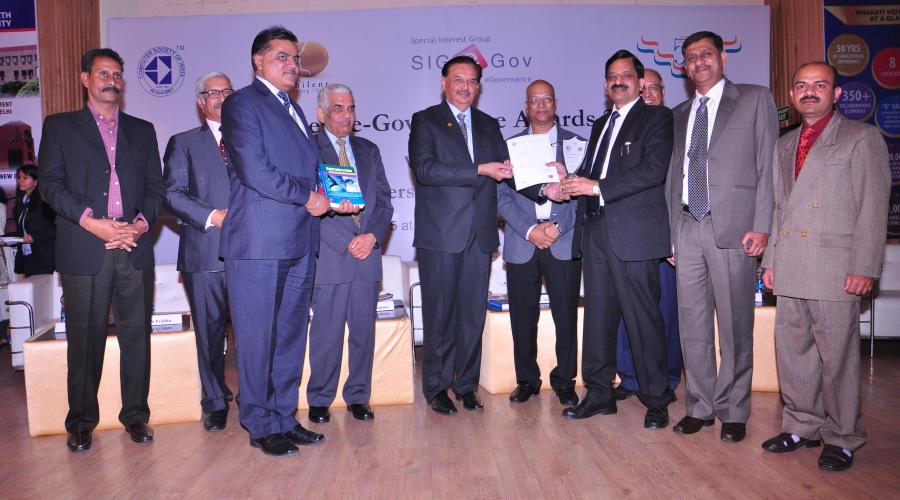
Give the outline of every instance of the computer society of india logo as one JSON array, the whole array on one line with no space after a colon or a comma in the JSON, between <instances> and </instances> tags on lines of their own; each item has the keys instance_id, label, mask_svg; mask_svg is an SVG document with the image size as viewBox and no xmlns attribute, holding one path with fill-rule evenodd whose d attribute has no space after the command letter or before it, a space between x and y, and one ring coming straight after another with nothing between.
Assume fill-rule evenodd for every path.
<instances>
[{"instance_id":1,"label":"computer society of india logo","mask_svg":"<svg viewBox=\"0 0 900 500\"><path fill-rule=\"evenodd\" d=\"M142 87L147 93L159 97L169 96L180 88L185 78L185 65L182 57L178 52L171 48L163 46L157 46L146 51L139 60L137 67L138 79Z\"/></svg>"},{"instance_id":2,"label":"computer society of india logo","mask_svg":"<svg viewBox=\"0 0 900 500\"><path fill-rule=\"evenodd\" d=\"M673 40L671 52L663 48L662 44L657 40L648 39L643 34L640 40L637 44L637 50L642 53L653 54L653 58L655 65L662 67L669 67L670 75L677 78L686 78L686 72L682 50L683 41L688 37L677 37ZM734 53L742 51L742 44L736 35L730 40L723 40L723 48L726 53Z\"/></svg>"}]
</instances>

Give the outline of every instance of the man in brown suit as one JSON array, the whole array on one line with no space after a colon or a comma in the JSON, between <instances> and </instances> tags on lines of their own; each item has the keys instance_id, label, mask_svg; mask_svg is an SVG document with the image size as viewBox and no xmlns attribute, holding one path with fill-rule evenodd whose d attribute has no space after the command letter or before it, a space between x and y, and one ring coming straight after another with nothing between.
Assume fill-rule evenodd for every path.
<instances>
[{"instance_id":1,"label":"man in brown suit","mask_svg":"<svg viewBox=\"0 0 900 500\"><path fill-rule=\"evenodd\" d=\"M793 105L803 117L802 127L779 138L775 152L775 210L772 239L763 259L765 285L779 295L776 316L776 356L784 404L782 433L763 443L764 450L779 453L826 444L817 463L822 470L841 471L852 466L854 452L864 444L867 436L860 423L859 367L859 297L869 292L882 268L890 185L888 150L876 127L863 123L844 119L832 110L842 91L836 84L837 70L821 62L803 64L794 75L791 93Z\"/></svg>"}]
</instances>

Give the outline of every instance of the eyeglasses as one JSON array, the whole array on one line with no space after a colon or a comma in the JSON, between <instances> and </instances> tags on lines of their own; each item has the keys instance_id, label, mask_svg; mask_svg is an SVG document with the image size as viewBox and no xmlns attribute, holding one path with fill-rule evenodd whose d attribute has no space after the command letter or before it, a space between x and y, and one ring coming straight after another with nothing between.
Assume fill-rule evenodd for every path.
<instances>
[{"instance_id":1,"label":"eyeglasses","mask_svg":"<svg viewBox=\"0 0 900 500\"><path fill-rule=\"evenodd\" d=\"M216 89L205 91L200 92L200 96L205 94L207 98L212 99L216 99L220 97L220 94L224 99L231 95L235 92L233 89L229 88L220 90Z\"/></svg>"},{"instance_id":2,"label":"eyeglasses","mask_svg":"<svg viewBox=\"0 0 900 500\"><path fill-rule=\"evenodd\" d=\"M652 84L650 85L646 85L645 89L646 91L655 92L660 92L664 87L660 85Z\"/></svg>"},{"instance_id":3,"label":"eyeglasses","mask_svg":"<svg viewBox=\"0 0 900 500\"><path fill-rule=\"evenodd\" d=\"M123 80L123 75L119 72L111 72L107 70L101 70L96 74L101 80L106 81L110 79L114 80L119 81Z\"/></svg>"},{"instance_id":4,"label":"eyeglasses","mask_svg":"<svg viewBox=\"0 0 900 500\"><path fill-rule=\"evenodd\" d=\"M542 103L546 105L550 105L556 101L556 98L551 96L532 96L527 98L527 103L532 105L536 105Z\"/></svg>"}]
</instances>

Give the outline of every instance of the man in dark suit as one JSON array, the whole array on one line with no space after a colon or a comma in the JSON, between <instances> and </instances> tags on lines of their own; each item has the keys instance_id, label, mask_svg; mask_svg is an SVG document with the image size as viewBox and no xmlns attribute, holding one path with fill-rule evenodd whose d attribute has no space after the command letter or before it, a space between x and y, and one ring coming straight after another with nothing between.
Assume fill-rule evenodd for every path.
<instances>
[{"instance_id":1,"label":"man in dark suit","mask_svg":"<svg viewBox=\"0 0 900 500\"><path fill-rule=\"evenodd\" d=\"M750 411L754 311L757 262L767 245L773 210L772 161L778 130L775 105L768 89L755 85L736 85L724 78L725 53L722 38L715 33L704 31L687 36L682 46L688 76L696 87L695 96L674 108L675 145L668 175L667 190L679 305L679 328L685 368L685 396L686 416L672 428L677 434L692 434L714 423L716 415L722 422L720 437L724 442L738 442L744 438ZM717 317L721 364L717 370L713 324L714 310Z\"/></svg>"},{"instance_id":2,"label":"man in dark suit","mask_svg":"<svg viewBox=\"0 0 900 500\"><path fill-rule=\"evenodd\" d=\"M324 436L303 428L295 418L305 348L309 305L315 271L315 258L319 236L319 217L329 210L328 200L317 192L318 150L303 112L286 94L296 88L300 68L296 35L281 26L273 26L262 31L255 37L251 49L251 60L256 75L254 81L228 98L222 108L222 132L229 160L230 186L229 211L222 227L220 254L224 259L229 302L237 347L240 422L249 432L251 445L272 456L281 457L298 454L297 445L320 443Z\"/></svg>"},{"instance_id":3,"label":"man in dark suit","mask_svg":"<svg viewBox=\"0 0 900 500\"><path fill-rule=\"evenodd\" d=\"M382 278L381 250L393 213L390 196L390 189L378 147L369 140L351 135L356 121L354 97L346 85L331 83L318 92L317 118L324 127L315 135L322 163L355 166L365 205L360 215L330 214L321 220L320 243L312 300L313 315L309 335L310 376L307 387L310 420L319 423L330 421L329 407L335 398L342 358L345 323L349 328L349 372L343 388L343 397L348 409L357 420L374 420L374 414L369 405L374 349L376 310L379 284Z\"/></svg>"},{"instance_id":4,"label":"man in dark suit","mask_svg":"<svg viewBox=\"0 0 900 500\"><path fill-rule=\"evenodd\" d=\"M675 270L672 264L665 260L660 260L659 267L661 294L659 306L663 319L665 330L668 367L668 386L673 392L680 383L682 372L682 356L678 328L678 309ZM637 381L632 354L624 322L620 322L617 338L617 371L621 382L614 390L614 395L617 400L623 400L639 392L639 385ZM641 91L641 98L647 105L663 106L665 87L659 72L645 68L644 85Z\"/></svg>"},{"instance_id":5,"label":"man in dark suit","mask_svg":"<svg viewBox=\"0 0 900 500\"><path fill-rule=\"evenodd\" d=\"M56 264L61 277L66 309L69 413L66 418L67 445L73 453L91 448L93 431L99 420L97 395L102 369L110 306L115 296L115 328L121 352L122 408L118 417L133 441L143 443L152 442L154 432L147 426L150 410L147 402L150 372L150 320L152 311L154 258L151 237L145 235L153 224L164 198L164 189L156 135L152 124L126 114L119 109L123 86L123 60L112 49L91 49L81 59L81 82L87 90L87 104L79 111L50 115L44 122L39 158L42 172L42 185L44 200L57 212Z\"/></svg>"},{"instance_id":6,"label":"man in dark suit","mask_svg":"<svg viewBox=\"0 0 900 500\"><path fill-rule=\"evenodd\" d=\"M576 206L573 201L536 203L502 182L497 188L499 214L505 219L503 257L506 262L506 271L517 386L508 398L513 402L524 402L540 392L541 374L537 362L537 343L541 282L545 280L555 327L557 366L550 372L550 383L562 405L574 405L579 401L573 385L577 370L577 309L580 296L581 261L572 259L572 243ZM562 171L566 169L566 147L583 157L586 141L579 136L555 124L556 102L554 87L545 80L535 80L526 89L525 109L529 127L513 137L545 133L556 153L556 161ZM545 187L543 191L559 189L557 184Z\"/></svg>"},{"instance_id":7,"label":"man in dark suit","mask_svg":"<svg viewBox=\"0 0 900 500\"><path fill-rule=\"evenodd\" d=\"M414 245L417 251L422 289L424 328L422 390L432 409L441 414L453 415L458 411L446 392L451 388L467 410L474 411L484 409L476 393L480 373L482 336L485 319L491 254L499 245L496 217L497 211L496 181L512 178L512 169L506 161L508 154L496 119L472 107L478 93L482 69L470 56L456 56L442 66L441 87L445 101L413 114L409 142L410 165L415 175L416 196Z\"/></svg>"},{"instance_id":8,"label":"man in dark suit","mask_svg":"<svg viewBox=\"0 0 900 500\"><path fill-rule=\"evenodd\" d=\"M606 63L606 90L615 107L594 123L585 159L577 175L560 183L564 193L579 197L575 245L583 259L585 286L585 309L583 342L582 375L588 390L581 403L562 412L564 416L577 419L617 412L611 384L616 372L616 334L620 319L624 319L632 349L640 391L638 396L647 409L644 428L658 429L668 426L668 406L674 394L667 386L667 365L663 322L658 306L660 292L658 260L671 254L664 191L665 177L672 146L672 114L666 107L645 105L639 94L643 81L643 65L632 53L620 49Z\"/></svg>"},{"instance_id":9,"label":"man in dark suit","mask_svg":"<svg viewBox=\"0 0 900 500\"><path fill-rule=\"evenodd\" d=\"M228 77L224 73L212 72L202 76L196 81L195 92L204 123L199 127L174 135L169 141L164 158L164 175L167 191L167 208L181 219L181 234L179 243L178 268L182 275L190 304L195 332L202 393L203 426L208 431L220 431L226 427L229 403L233 396L225 381L225 345L228 296L225 281L224 264L219 258L220 231L227 211L229 196L229 181L226 156L222 147L221 110L225 98L234 92Z\"/></svg>"}]
</instances>

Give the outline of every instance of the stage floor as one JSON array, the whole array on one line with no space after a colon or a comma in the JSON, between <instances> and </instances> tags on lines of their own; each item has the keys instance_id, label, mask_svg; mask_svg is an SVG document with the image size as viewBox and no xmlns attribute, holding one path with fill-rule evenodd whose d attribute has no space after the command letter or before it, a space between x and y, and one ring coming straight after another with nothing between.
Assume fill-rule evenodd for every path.
<instances>
[{"instance_id":1,"label":"stage floor","mask_svg":"<svg viewBox=\"0 0 900 500\"><path fill-rule=\"evenodd\" d=\"M897 477L900 448L900 342L878 341L875 360L868 359L868 342L861 343L863 419L870 441L858 454L851 471L825 474L815 466L820 449L803 449L784 455L769 454L759 448L762 441L780 432L781 402L777 393L753 393L747 439L735 445L719 441L719 424L688 437L673 434L671 427L653 432L642 428L644 409L634 397L619 404L619 414L574 421L564 419L553 392L545 391L525 404L512 405L505 396L480 391L486 411L447 417L431 413L419 390L419 364L416 371L415 404L375 407L376 420L358 423L344 409L334 409L330 424L309 424L304 410L300 414L302 425L327 435L320 446L301 448L301 456L275 460L248 446L248 435L238 424L234 405L226 431L209 434L197 423L155 426L155 443L137 446L121 430L96 431L91 451L74 455L65 448L65 436L29 438L23 375L10 369L10 346L0 347L0 448L4 472L0 473L0 495L4 498L386 498L753 498L897 498L900 494ZM678 389L679 400L669 407L672 424L684 415L683 389ZM228 379L233 390L237 388L233 352L229 355Z\"/></svg>"}]
</instances>

